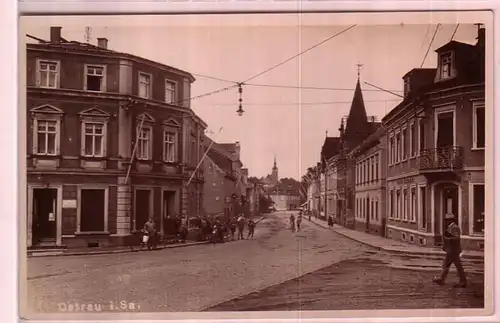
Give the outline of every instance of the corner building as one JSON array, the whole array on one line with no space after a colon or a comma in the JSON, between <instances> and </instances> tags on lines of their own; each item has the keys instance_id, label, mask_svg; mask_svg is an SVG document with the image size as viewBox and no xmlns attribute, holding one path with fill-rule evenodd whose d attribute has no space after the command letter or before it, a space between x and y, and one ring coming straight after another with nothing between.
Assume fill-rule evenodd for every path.
<instances>
[{"instance_id":1,"label":"corner building","mask_svg":"<svg viewBox=\"0 0 500 323\"><path fill-rule=\"evenodd\" d=\"M133 232L142 228L148 217L153 216L162 234L165 217L179 215L187 219L200 213L203 188L203 168L193 173L203 153L203 136L206 125L190 108L190 87L195 78L187 72L139 57L108 49L108 39L98 38L98 46L66 40L61 36L61 27L51 27L50 40L27 46L27 247L78 247L120 245L125 244ZM194 179L186 186L192 174Z\"/></svg>"},{"instance_id":2,"label":"corner building","mask_svg":"<svg viewBox=\"0 0 500 323\"><path fill-rule=\"evenodd\" d=\"M413 69L404 76L405 96L403 101L384 117L383 124L387 130L387 158L388 162L387 177L388 212L387 237L392 239L425 246L441 246L443 242L443 233L445 229L444 215L449 212L453 213L462 232L462 245L464 249L484 250L485 180L484 176L485 156L485 124L484 41L485 29L479 29L477 40L475 45L452 41L437 49L438 67L431 69Z\"/></svg>"}]
</instances>

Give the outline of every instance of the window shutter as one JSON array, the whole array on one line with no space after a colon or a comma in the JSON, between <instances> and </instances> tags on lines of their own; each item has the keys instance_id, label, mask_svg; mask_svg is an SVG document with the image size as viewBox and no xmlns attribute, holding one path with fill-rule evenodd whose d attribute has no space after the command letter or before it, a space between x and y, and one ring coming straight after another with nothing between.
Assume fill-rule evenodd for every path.
<instances>
[{"instance_id":1,"label":"window shutter","mask_svg":"<svg viewBox=\"0 0 500 323\"><path fill-rule=\"evenodd\" d=\"M34 118L33 120L32 131L33 129L32 142L33 154L37 154L38 150L38 134L37 130L38 126L37 122L38 123L36 118Z\"/></svg>"},{"instance_id":2,"label":"window shutter","mask_svg":"<svg viewBox=\"0 0 500 323\"><path fill-rule=\"evenodd\" d=\"M56 130L56 136L55 149L56 155L60 155L61 136L62 129L61 124L61 119L58 119L56 125L57 125Z\"/></svg>"},{"instance_id":3,"label":"window shutter","mask_svg":"<svg viewBox=\"0 0 500 323\"><path fill-rule=\"evenodd\" d=\"M85 122L83 121L81 121L80 142L81 150L81 151L80 155L83 156L85 155Z\"/></svg>"},{"instance_id":4,"label":"window shutter","mask_svg":"<svg viewBox=\"0 0 500 323\"><path fill-rule=\"evenodd\" d=\"M106 157L107 155L107 143L108 131L107 122L105 122L103 126L103 136L102 149L103 157Z\"/></svg>"},{"instance_id":5,"label":"window shutter","mask_svg":"<svg viewBox=\"0 0 500 323\"><path fill-rule=\"evenodd\" d=\"M87 67L88 66L84 65L83 78L83 89L86 90L87 90Z\"/></svg>"}]
</instances>

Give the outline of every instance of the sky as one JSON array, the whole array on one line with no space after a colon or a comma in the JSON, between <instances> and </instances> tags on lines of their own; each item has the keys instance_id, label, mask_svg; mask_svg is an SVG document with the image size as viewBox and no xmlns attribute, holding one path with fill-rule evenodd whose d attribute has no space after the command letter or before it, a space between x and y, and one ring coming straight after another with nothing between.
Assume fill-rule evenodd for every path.
<instances>
[{"instance_id":1,"label":"sky","mask_svg":"<svg viewBox=\"0 0 500 323\"><path fill-rule=\"evenodd\" d=\"M420 67L433 37L438 21L434 19L424 19L427 23L389 23L382 19L375 19L368 24L360 24L328 41L324 41L351 26L346 19L331 19L324 16L307 16L289 15L280 20L275 16L218 16L168 16L137 20L125 17L24 17L21 21L22 32L48 40L51 26L62 26L62 37L69 40L85 41L85 27L91 27L90 42L96 45L98 36L108 38L108 49L132 54L188 71L196 77L191 90L192 98L235 84L212 79L205 76L237 82L243 82L282 62L288 61L253 79L243 86L243 115L238 117L238 91L236 87L192 100L191 107L208 125L209 136L217 142L224 143L239 141L241 146L241 160L251 176L261 177L269 174L276 155L280 178L289 177L300 179L308 167L315 165L319 158L320 150L326 136L337 136L341 118L348 114L357 78L358 64L362 64L360 78L367 114L380 119L401 101L400 97L374 88L364 82L402 94L403 85L402 76L412 69ZM448 21L441 24L422 67L436 67L436 57L434 50L450 41L457 25ZM477 26L460 22L453 40L474 44L477 32ZM314 48L293 59L289 59L314 46Z\"/></svg>"}]
</instances>

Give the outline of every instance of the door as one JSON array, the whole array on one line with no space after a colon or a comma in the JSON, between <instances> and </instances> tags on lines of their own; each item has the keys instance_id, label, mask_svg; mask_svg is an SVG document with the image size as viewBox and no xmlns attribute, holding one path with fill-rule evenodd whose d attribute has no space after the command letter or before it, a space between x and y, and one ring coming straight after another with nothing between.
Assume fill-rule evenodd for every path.
<instances>
[{"instance_id":1,"label":"door","mask_svg":"<svg viewBox=\"0 0 500 323\"><path fill-rule=\"evenodd\" d=\"M452 150L451 148L454 146L454 111L442 113L438 113L437 136L436 146L437 150L437 154L436 158L438 168L445 168L450 166L450 161Z\"/></svg>"},{"instance_id":2,"label":"door","mask_svg":"<svg viewBox=\"0 0 500 323\"><path fill-rule=\"evenodd\" d=\"M80 232L105 232L105 189L81 189L80 216Z\"/></svg>"},{"instance_id":3,"label":"door","mask_svg":"<svg viewBox=\"0 0 500 323\"><path fill-rule=\"evenodd\" d=\"M455 185L444 186L442 192L442 199L441 210L442 208L441 217L441 225L440 232L442 236L446 227L445 214L452 213L457 224L458 224L458 187Z\"/></svg>"},{"instance_id":4,"label":"door","mask_svg":"<svg viewBox=\"0 0 500 323\"><path fill-rule=\"evenodd\" d=\"M163 191L162 201L163 205L163 233L166 234L170 233L172 224L171 226L170 220L176 215L178 215L175 209L174 199L175 197L175 192L169 191Z\"/></svg>"},{"instance_id":5,"label":"door","mask_svg":"<svg viewBox=\"0 0 500 323\"><path fill-rule=\"evenodd\" d=\"M33 189L33 223L32 221L33 232L32 245L37 245L41 243L56 243L57 230L56 217L60 215L57 214L57 189Z\"/></svg>"},{"instance_id":6,"label":"door","mask_svg":"<svg viewBox=\"0 0 500 323\"><path fill-rule=\"evenodd\" d=\"M135 218L136 222L135 223L135 230L140 230L144 227L145 223L149 220L151 207L150 202L151 190L139 190L141 189L135 191Z\"/></svg>"}]
</instances>

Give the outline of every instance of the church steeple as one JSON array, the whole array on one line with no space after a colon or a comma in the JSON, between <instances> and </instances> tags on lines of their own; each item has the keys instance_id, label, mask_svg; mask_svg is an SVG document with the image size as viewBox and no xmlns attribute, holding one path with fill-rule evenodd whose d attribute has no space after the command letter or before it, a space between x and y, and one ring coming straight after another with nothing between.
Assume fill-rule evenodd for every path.
<instances>
[{"instance_id":1,"label":"church steeple","mask_svg":"<svg viewBox=\"0 0 500 323\"><path fill-rule=\"evenodd\" d=\"M273 170L276 169L277 169L276 155L275 157L274 155L274 159Z\"/></svg>"},{"instance_id":2,"label":"church steeple","mask_svg":"<svg viewBox=\"0 0 500 323\"><path fill-rule=\"evenodd\" d=\"M362 65L358 64L358 77L356 86L351 106L347 120L345 128L345 135L354 134L365 133L367 129L368 120L361 89L360 82L360 74L359 70Z\"/></svg>"},{"instance_id":3,"label":"church steeple","mask_svg":"<svg viewBox=\"0 0 500 323\"><path fill-rule=\"evenodd\" d=\"M272 170L272 172L271 176L273 181L273 185L277 185L279 180L278 173L278 169L276 160L276 156L274 156L274 162Z\"/></svg>"}]
</instances>

